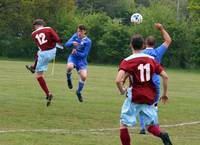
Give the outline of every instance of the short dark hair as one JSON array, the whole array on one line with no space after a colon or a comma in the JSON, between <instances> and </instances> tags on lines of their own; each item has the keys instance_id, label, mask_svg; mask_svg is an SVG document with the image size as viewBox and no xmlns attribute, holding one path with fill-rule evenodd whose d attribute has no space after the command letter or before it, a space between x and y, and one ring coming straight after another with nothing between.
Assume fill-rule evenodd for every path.
<instances>
[{"instance_id":1,"label":"short dark hair","mask_svg":"<svg viewBox=\"0 0 200 145\"><path fill-rule=\"evenodd\" d=\"M134 49L135 50L139 50L143 49L144 41L144 37L143 39L142 35L138 34L134 34L136 35L133 35L131 42L131 44Z\"/></svg>"},{"instance_id":2,"label":"short dark hair","mask_svg":"<svg viewBox=\"0 0 200 145\"><path fill-rule=\"evenodd\" d=\"M37 19L33 21L33 25L35 26L36 25L40 25L45 26L46 24L44 20L42 19Z\"/></svg>"},{"instance_id":3,"label":"short dark hair","mask_svg":"<svg viewBox=\"0 0 200 145\"><path fill-rule=\"evenodd\" d=\"M151 46L155 46L156 45L156 41L155 37L151 36L148 36L146 39L146 45Z\"/></svg>"},{"instance_id":4,"label":"short dark hair","mask_svg":"<svg viewBox=\"0 0 200 145\"><path fill-rule=\"evenodd\" d=\"M81 24L78 26L78 29L83 30L87 31L86 30L86 29L85 25Z\"/></svg>"}]
</instances>

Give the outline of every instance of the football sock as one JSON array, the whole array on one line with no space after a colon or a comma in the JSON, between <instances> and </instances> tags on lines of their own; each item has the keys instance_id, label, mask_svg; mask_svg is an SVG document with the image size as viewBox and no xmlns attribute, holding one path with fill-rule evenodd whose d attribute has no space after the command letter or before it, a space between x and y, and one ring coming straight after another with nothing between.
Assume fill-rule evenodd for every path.
<instances>
[{"instance_id":1,"label":"football sock","mask_svg":"<svg viewBox=\"0 0 200 145\"><path fill-rule=\"evenodd\" d=\"M121 128L120 131L120 137L122 145L130 145L130 138L129 133L127 128Z\"/></svg>"},{"instance_id":2,"label":"football sock","mask_svg":"<svg viewBox=\"0 0 200 145\"><path fill-rule=\"evenodd\" d=\"M66 74L67 80L71 80L71 75L72 73L71 72L67 72Z\"/></svg>"},{"instance_id":3,"label":"football sock","mask_svg":"<svg viewBox=\"0 0 200 145\"><path fill-rule=\"evenodd\" d=\"M152 125L148 126L148 131L154 135L155 136L160 137L160 132L161 134L160 127L157 125Z\"/></svg>"},{"instance_id":4,"label":"football sock","mask_svg":"<svg viewBox=\"0 0 200 145\"><path fill-rule=\"evenodd\" d=\"M38 78L37 77L38 83L39 81L40 86L43 90L45 93L47 97L49 93L49 91L45 81L43 77L42 76Z\"/></svg>"},{"instance_id":5,"label":"football sock","mask_svg":"<svg viewBox=\"0 0 200 145\"><path fill-rule=\"evenodd\" d=\"M82 90L84 86L84 80L83 82L80 78L78 85L77 93L78 92L79 94Z\"/></svg>"},{"instance_id":6,"label":"football sock","mask_svg":"<svg viewBox=\"0 0 200 145\"><path fill-rule=\"evenodd\" d=\"M143 129L145 129L144 119L142 115L139 115L139 119L141 131Z\"/></svg>"}]
</instances>

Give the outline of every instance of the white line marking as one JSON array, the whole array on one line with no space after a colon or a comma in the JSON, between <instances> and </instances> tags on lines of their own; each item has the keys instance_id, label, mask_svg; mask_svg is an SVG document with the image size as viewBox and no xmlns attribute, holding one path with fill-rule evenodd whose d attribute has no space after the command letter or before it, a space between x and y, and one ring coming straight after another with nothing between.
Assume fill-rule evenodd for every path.
<instances>
[{"instance_id":1,"label":"white line marking","mask_svg":"<svg viewBox=\"0 0 200 145\"><path fill-rule=\"evenodd\" d=\"M0 129L0 133L19 133L30 132L34 132L55 133L72 134L76 134L89 133L87 132L93 133L97 133L113 131L117 131L120 129L118 128L104 128L100 129L86 129L76 130L60 129L8 129L6 130ZM200 124L200 121L196 121L194 122L190 122L182 123L171 125L161 125L162 128L179 127L182 126L193 125ZM140 129L137 127L133 127L135 128L131 128L134 129Z\"/></svg>"}]
</instances>

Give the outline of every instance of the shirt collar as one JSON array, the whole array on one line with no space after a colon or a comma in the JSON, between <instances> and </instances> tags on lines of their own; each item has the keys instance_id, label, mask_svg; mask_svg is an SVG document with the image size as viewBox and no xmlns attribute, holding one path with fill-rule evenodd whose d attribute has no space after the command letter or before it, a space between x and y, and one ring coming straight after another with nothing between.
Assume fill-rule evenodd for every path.
<instances>
[{"instance_id":1,"label":"shirt collar","mask_svg":"<svg viewBox=\"0 0 200 145\"><path fill-rule=\"evenodd\" d=\"M152 47L148 47L145 49L154 49Z\"/></svg>"}]
</instances>

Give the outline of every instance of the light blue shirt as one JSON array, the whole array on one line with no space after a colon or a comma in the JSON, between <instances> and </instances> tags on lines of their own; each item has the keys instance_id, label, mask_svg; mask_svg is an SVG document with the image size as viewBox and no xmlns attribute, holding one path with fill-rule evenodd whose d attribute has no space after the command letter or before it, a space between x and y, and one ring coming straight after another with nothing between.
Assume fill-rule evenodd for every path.
<instances>
[{"instance_id":1,"label":"light blue shirt","mask_svg":"<svg viewBox=\"0 0 200 145\"><path fill-rule=\"evenodd\" d=\"M147 49L143 50L143 53L147 54L154 57L155 60L159 63L160 63L163 56L167 49L167 47L162 44L162 45L154 49L155 48L145 48ZM160 94L160 79L159 75L155 74L154 74L152 79L154 84L155 84L156 88L156 95L155 102L158 102Z\"/></svg>"}]
</instances>

